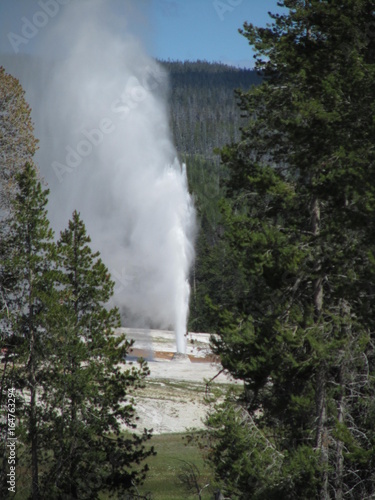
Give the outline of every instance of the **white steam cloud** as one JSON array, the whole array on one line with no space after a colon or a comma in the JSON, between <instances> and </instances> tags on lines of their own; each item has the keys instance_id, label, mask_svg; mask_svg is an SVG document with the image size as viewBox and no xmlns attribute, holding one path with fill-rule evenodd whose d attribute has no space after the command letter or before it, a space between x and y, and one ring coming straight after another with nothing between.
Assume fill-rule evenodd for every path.
<instances>
[{"instance_id":1,"label":"white steam cloud","mask_svg":"<svg viewBox=\"0 0 375 500\"><path fill-rule=\"evenodd\" d=\"M110 13L104 0L79 0L60 7L52 27L47 26L38 33L38 55L49 63L29 72L24 64L17 75L26 89L33 113L40 145L37 162L50 187L49 213L54 228L58 230L65 228L74 208L80 212L92 239L92 247L99 250L116 283L114 300L123 314L125 326L175 328L177 352L185 352L185 336L189 297L188 275L194 256L195 211L187 188L185 167L180 165L170 136L168 110L166 102L167 78L162 68L146 54L137 40L124 29L120 37L117 27L112 29ZM134 16L129 7L136 2L125 2L128 16Z\"/></svg>"}]
</instances>

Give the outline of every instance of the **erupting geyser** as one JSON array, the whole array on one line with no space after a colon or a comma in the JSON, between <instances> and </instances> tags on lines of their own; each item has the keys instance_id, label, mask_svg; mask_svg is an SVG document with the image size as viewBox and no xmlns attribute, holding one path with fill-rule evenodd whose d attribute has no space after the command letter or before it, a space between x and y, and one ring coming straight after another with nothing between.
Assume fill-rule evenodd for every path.
<instances>
[{"instance_id":1,"label":"erupting geyser","mask_svg":"<svg viewBox=\"0 0 375 500\"><path fill-rule=\"evenodd\" d=\"M189 299L188 275L194 255L195 212L187 187L185 167L180 165L170 136L168 111L166 102L168 82L164 70L152 59L146 55L137 39L131 34L129 26L136 25L133 2L106 2L102 0L79 0L60 6L59 11L35 37L36 55L31 66L22 61L22 67L12 63L5 68L19 78L26 91L26 97L32 106L37 136L40 140L40 148L36 161L50 188L49 214L53 227L58 231L65 228L73 210L80 211L92 240L92 247L99 250L116 283L114 300L122 312L125 326L175 328L177 352L185 352L185 337ZM111 13L108 6L116 7Z\"/></svg>"}]
</instances>

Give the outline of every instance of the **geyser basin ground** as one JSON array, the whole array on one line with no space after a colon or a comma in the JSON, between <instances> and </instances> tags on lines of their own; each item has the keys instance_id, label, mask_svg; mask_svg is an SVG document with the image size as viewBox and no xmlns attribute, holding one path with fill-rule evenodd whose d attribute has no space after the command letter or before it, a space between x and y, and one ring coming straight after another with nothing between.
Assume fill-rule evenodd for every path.
<instances>
[{"instance_id":1,"label":"geyser basin ground","mask_svg":"<svg viewBox=\"0 0 375 500\"><path fill-rule=\"evenodd\" d=\"M171 331L165 330L142 329L136 328L118 328L116 332L125 334L128 339L134 339L134 344L130 355L130 359L135 359L141 356L149 361L158 361L162 359L166 360L183 359L184 354L178 353L176 347L176 340L175 333ZM205 333L195 333L189 332L186 336L186 357L193 363L206 363L220 366L217 358L213 355L209 345L211 334Z\"/></svg>"},{"instance_id":2,"label":"geyser basin ground","mask_svg":"<svg viewBox=\"0 0 375 500\"><path fill-rule=\"evenodd\" d=\"M138 425L139 433L144 427L152 428L155 434L179 432L184 432L189 428L204 429L203 421L209 408L204 400L207 381L213 378L222 368L218 360L213 356L209 346L210 334L198 333L187 333L187 354L189 361L177 362L172 359L176 349L175 335L172 331L158 330L148 330L125 328L119 328L117 332L126 334L128 338L134 340L133 350L130 354L128 361L135 360L139 355L147 359L151 374L146 380L146 387L137 393L136 401L137 405L137 414L140 418ZM223 384L227 385L237 383L230 377L222 373L213 380L216 386Z\"/></svg>"}]
</instances>

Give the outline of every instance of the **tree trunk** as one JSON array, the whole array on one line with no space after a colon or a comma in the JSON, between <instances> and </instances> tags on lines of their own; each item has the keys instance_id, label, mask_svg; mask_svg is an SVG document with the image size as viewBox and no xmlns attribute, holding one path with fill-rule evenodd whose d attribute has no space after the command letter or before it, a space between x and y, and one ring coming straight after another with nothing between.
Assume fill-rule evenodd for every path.
<instances>
[{"instance_id":1,"label":"tree trunk","mask_svg":"<svg viewBox=\"0 0 375 500\"><path fill-rule=\"evenodd\" d=\"M336 445L336 459L335 468L336 472L335 476L335 500L343 500L343 483L344 467L343 446L343 442L338 439ZM339 378L340 392L337 404L338 415L337 416L339 426L344 422L345 409L344 398L344 367L345 366L341 365L339 371Z\"/></svg>"},{"instance_id":2,"label":"tree trunk","mask_svg":"<svg viewBox=\"0 0 375 500\"><path fill-rule=\"evenodd\" d=\"M329 440L327 424L326 387L327 370L325 361L323 359L317 367L316 378L316 449L320 451L320 463L322 467L322 472L320 490L319 496L320 500L329 500L328 481ZM321 262L319 252L314 267L314 273L316 277L313 283L314 322L318 328L323 308L323 277L321 273ZM318 237L320 233L320 204L319 199L315 196L312 201L311 206L311 225L313 236Z\"/></svg>"},{"instance_id":3,"label":"tree trunk","mask_svg":"<svg viewBox=\"0 0 375 500\"><path fill-rule=\"evenodd\" d=\"M338 380L340 390L337 402L337 419L339 425L344 423L346 414L345 401L345 389L347 381L348 368L347 364L348 360L348 353L344 352L342 360L339 367ZM335 468L336 472L335 481L335 500L343 500L344 470L344 458L343 454L344 444L341 440L337 440L336 447L336 453ZM348 303L342 299L340 307L340 315L343 319L342 334L346 340L346 344L350 347L351 330L350 307Z\"/></svg>"},{"instance_id":4,"label":"tree trunk","mask_svg":"<svg viewBox=\"0 0 375 500\"><path fill-rule=\"evenodd\" d=\"M319 500L329 500L328 483L329 438L326 423L327 419L326 398L326 370L325 363L321 363L318 368L316 379L316 411L317 415L316 434L316 449L320 451L320 463L322 467L322 472L320 489Z\"/></svg>"},{"instance_id":5,"label":"tree trunk","mask_svg":"<svg viewBox=\"0 0 375 500\"><path fill-rule=\"evenodd\" d=\"M30 391L29 427L30 438L31 442L31 459L32 481L32 500L39 500L39 488L38 465L38 440L37 417L37 385L35 373L36 370L35 365L36 360L35 358L36 354L35 345L36 340L33 325L34 309L31 298L31 293L30 291L29 306L29 319L28 317L29 325L30 339L29 358L27 364L28 380Z\"/></svg>"},{"instance_id":6,"label":"tree trunk","mask_svg":"<svg viewBox=\"0 0 375 500\"><path fill-rule=\"evenodd\" d=\"M39 488L38 465L38 453L37 455L38 447L37 425L36 410L36 390L34 382L31 387L30 406L30 425L31 447L31 454L32 476L32 500L39 500Z\"/></svg>"},{"instance_id":7,"label":"tree trunk","mask_svg":"<svg viewBox=\"0 0 375 500\"><path fill-rule=\"evenodd\" d=\"M314 273L318 275L313 283L313 298L315 317L315 322L318 322L322 312L323 304L323 278L320 274L321 270L321 266L320 255L317 259L314 266ZM315 237L319 236L320 232L320 205L319 200L315 197L312 202L311 209L311 218L312 232Z\"/></svg>"},{"instance_id":8,"label":"tree trunk","mask_svg":"<svg viewBox=\"0 0 375 500\"><path fill-rule=\"evenodd\" d=\"M74 437L75 433L75 429L77 424L77 404L76 399L75 388L73 388L73 393L71 397L71 413L70 418L71 420L70 425L73 432L70 431L70 451L69 458L70 462L69 466L70 470L70 496L74 499L78 499L78 491L75 477L76 459L75 441ZM76 371L75 361L73 358L72 363L71 372L73 376L73 385L74 383L74 375Z\"/></svg>"},{"instance_id":9,"label":"tree trunk","mask_svg":"<svg viewBox=\"0 0 375 500\"><path fill-rule=\"evenodd\" d=\"M3 412L3 407L6 403L6 399L5 394L7 389L6 384L6 376L8 368L8 360L7 353L5 353L4 356L4 362L3 371L1 379L0 390L0 408ZM8 387L9 389L9 384Z\"/></svg>"}]
</instances>

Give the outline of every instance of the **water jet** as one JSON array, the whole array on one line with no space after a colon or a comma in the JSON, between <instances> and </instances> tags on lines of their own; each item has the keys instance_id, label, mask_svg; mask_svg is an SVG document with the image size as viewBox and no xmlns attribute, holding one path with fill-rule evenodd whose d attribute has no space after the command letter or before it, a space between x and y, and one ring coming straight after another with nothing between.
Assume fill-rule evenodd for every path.
<instances>
[{"instance_id":1,"label":"water jet","mask_svg":"<svg viewBox=\"0 0 375 500\"><path fill-rule=\"evenodd\" d=\"M180 352L176 352L173 356L171 361L175 362L184 363L190 363L190 360L188 355L184 353Z\"/></svg>"}]
</instances>

